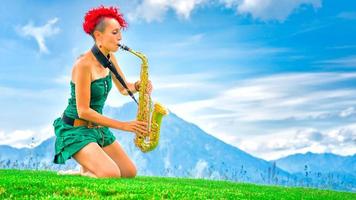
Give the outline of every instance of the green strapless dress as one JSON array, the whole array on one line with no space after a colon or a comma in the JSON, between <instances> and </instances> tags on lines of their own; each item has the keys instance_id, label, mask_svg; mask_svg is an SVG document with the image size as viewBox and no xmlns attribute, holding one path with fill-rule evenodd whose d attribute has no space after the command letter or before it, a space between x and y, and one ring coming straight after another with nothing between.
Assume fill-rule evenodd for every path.
<instances>
[{"instance_id":1,"label":"green strapless dress","mask_svg":"<svg viewBox=\"0 0 356 200\"><path fill-rule=\"evenodd\" d=\"M112 144L116 139L112 132L110 131L108 127L93 128L89 128L86 126L78 126L74 127L63 122L60 116L54 120L53 125L56 137L55 144L55 153L53 162L57 164L64 164L66 160L70 159L72 156L74 154L91 142L96 142L102 147ZM90 107L102 115L102 111L109 92L112 88L111 71L110 71L108 76L95 80L91 82L91 90ZM64 112L65 115L72 118L77 119L79 118L77 113L75 93L75 85L71 80L70 84L71 88L71 96L68 100L68 105Z\"/></svg>"}]
</instances>

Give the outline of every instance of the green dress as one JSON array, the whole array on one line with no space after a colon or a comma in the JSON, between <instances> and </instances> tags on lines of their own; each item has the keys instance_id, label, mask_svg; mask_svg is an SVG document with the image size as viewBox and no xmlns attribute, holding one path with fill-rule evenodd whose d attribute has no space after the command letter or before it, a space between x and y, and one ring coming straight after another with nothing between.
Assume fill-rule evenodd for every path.
<instances>
[{"instance_id":1,"label":"green dress","mask_svg":"<svg viewBox=\"0 0 356 200\"><path fill-rule=\"evenodd\" d=\"M55 153L53 162L57 164L64 164L66 160L70 159L72 156L74 154L91 142L95 142L102 147L112 144L116 139L112 132L110 131L108 127L93 128L89 128L86 126L78 126L74 127L63 122L60 116L54 120L53 125L56 137L55 144ZM108 76L95 80L91 82L91 88L90 107L102 115L102 111L109 92L112 88L111 71L110 71ZM75 89L75 85L71 80L70 84L71 88L71 96L68 100L68 105L63 113L67 116L75 119L79 118L76 107Z\"/></svg>"}]
</instances>

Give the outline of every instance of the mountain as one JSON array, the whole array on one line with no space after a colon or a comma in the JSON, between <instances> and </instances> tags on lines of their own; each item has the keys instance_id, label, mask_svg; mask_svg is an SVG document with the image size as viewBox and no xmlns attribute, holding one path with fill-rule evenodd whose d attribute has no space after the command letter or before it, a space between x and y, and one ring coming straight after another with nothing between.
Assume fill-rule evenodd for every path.
<instances>
[{"instance_id":1,"label":"mountain","mask_svg":"<svg viewBox=\"0 0 356 200\"><path fill-rule=\"evenodd\" d=\"M323 153L319 154L308 152L304 154L296 154L287 156L274 161L278 167L285 170L292 174L301 178L304 177L303 179L304 185L325 185L322 187L331 187L335 189L345 189L356 192L356 154L349 156L343 156L337 155L330 153Z\"/></svg>"},{"instance_id":2,"label":"mountain","mask_svg":"<svg viewBox=\"0 0 356 200\"><path fill-rule=\"evenodd\" d=\"M347 173L356 176L356 154L349 156L343 156L337 155L330 153L323 153L319 154L310 152L303 154L295 154L291 155L275 160L277 166L291 173L295 173L308 171L329 173L330 172L334 172Z\"/></svg>"},{"instance_id":3,"label":"mountain","mask_svg":"<svg viewBox=\"0 0 356 200\"><path fill-rule=\"evenodd\" d=\"M122 145L129 155L135 162L139 169L143 169L141 172L148 175L188 176L200 177L219 178L227 178L233 180L240 180L258 182L263 183L267 182L267 179L272 177L272 164L264 160L257 158L206 133L196 125L188 122L180 118L171 111L169 115L164 117L162 122L159 146L154 150L148 153L142 153L135 147L133 141L135 135L120 131L114 131L118 140ZM136 104L132 103L128 103L123 105L120 109L117 108L105 107L104 113L109 116L119 120L126 121L134 120L136 118L137 108ZM280 181L287 180L289 174L277 168L273 168L273 173L280 176ZM270 175L268 178L268 171L270 171Z\"/></svg>"},{"instance_id":4,"label":"mountain","mask_svg":"<svg viewBox=\"0 0 356 200\"><path fill-rule=\"evenodd\" d=\"M15 160L19 160L23 159L27 156L30 155L30 149L28 148L22 148L20 149L16 148L6 145L0 145L0 160L9 160L7 159Z\"/></svg>"},{"instance_id":5,"label":"mountain","mask_svg":"<svg viewBox=\"0 0 356 200\"><path fill-rule=\"evenodd\" d=\"M332 180L333 182L325 182L326 178L318 178L306 177L297 167L296 171L291 170L293 165L300 162L293 160L278 160L269 162L251 155L210 135L194 124L186 121L171 112L169 115L164 117L162 123L159 144L153 151L146 153L142 153L134 144L134 134L117 130L111 129L119 142L125 151L137 166L138 171L138 175L169 176L204 178L231 180L267 184L276 184L294 186L308 186L346 190L354 190L354 185L356 181L353 177L349 178L348 173L354 169L354 160L344 161L344 165L349 166L336 173L337 178ZM74 159L68 160L65 165L56 165L52 163L54 150L54 137L51 137L32 149L26 148L18 149L5 145L0 145L0 168L5 167L17 167L55 169L64 169L79 168ZM138 106L134 103L128 103L118 108L106 106L103 111L104 115L118 120L125 121L135 120ZM17 164L10 164L9 158L13 161L18 160ZM318 169L318 165L310 165L311 168ZM325 157L325 163L329 162ZM348 167L353 165L353 169Z\"/></svg>"},{"instance_id":6,"label":"mountain","mask_svg":"<svg viewBox=\"0 0 356 200\"><path fill-rule=\"evenodd\" d=\"M146 153L142 153L134 144L134 134L117 130L111 129L115 136L126 152L135 163L138 169L138 175L173 176L224 179L246 181L261 183L286 183L290 175L269 162L255 157L235 147L225 143L214 137L206 133L197 126L182 119L171 112L169 115L164 117L162 122L160 138L158 147L153 151ZM32 163L35 158L44 165L50 165L53 159L54 141L54 137L51 137L33 149L26 148L18 149L5 145L0 145L0 160L9 160L23 162L28 163L30 158L33 157ZM135 103L128 103L119 108L115 108L106 106L103 111L105 115L118 120L129 121L136 119L137 107ZM66 162L72 167L75 165L75 161L72 159ZM55 165L55 169L69 168L71 167Z\"/></svg>"}]
</instances>

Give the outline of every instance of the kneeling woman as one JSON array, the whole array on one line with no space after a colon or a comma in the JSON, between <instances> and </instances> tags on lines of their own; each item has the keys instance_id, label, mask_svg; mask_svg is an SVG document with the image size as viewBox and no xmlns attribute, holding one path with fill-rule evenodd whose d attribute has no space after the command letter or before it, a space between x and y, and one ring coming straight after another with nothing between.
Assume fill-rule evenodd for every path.
<instances>
[{"instance_id":1,"label":"kneeling woman","mask_svg":"<svg viewBox=\"0 0 356 200\"><path fill-rule=\"evenodd\" d=\"M147 131L147 124L140 121L134 121L124 122L115 120L102 115L102 111L108 94L112 87L112 80L122 95L127 95L127 92L114 75L109 69L101 65L93 53L94 48L99 51L110 60L126 83L130 91L137 92L140 86L140 80L133 83L126 82L123 74L118 65L113 53L118 50L118 45L121 39L121 29L127 27L127 23L116 7L100 7L92 9L86 13L83 25L84 31L93 37L95 43L93 48L84 53L74 64L72 71L70 86L71 88L71 96L68 101L68 105L64 111L62 117L57 118L53 123L56 137L54 163L63 165L65 161L73 157L81 166L80 174L85 176L96 177L135 177L137 172L135 165L122 148L109 128L113 128L135 133L145 134ZM150 81L148 87L149 92L153 91Z\"/></svg>"}]
</instances>

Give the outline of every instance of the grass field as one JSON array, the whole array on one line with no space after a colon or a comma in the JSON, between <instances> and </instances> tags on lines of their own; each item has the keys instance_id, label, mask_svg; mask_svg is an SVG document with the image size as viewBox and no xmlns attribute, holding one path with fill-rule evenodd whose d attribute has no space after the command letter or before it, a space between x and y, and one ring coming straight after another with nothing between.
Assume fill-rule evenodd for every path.
<instances>
[{"instance_id":1,"label":"grass field","mask_svg":"<svg viewBox=\"0 0 356 200\"><path fill-rule=\"evenodd\" d=\"M292 188L272 186L266 186L243 183L237 183L225 181L218 181L199 179L139 176L132 179L97 179L79 176L68 175L60 176L53 171L10 170L1 169L0 172L0 199L324 199L335 199L339 200L356 199L356 193L339 192L333 191L302 188Z\"/></svg>"}]
</instances>

